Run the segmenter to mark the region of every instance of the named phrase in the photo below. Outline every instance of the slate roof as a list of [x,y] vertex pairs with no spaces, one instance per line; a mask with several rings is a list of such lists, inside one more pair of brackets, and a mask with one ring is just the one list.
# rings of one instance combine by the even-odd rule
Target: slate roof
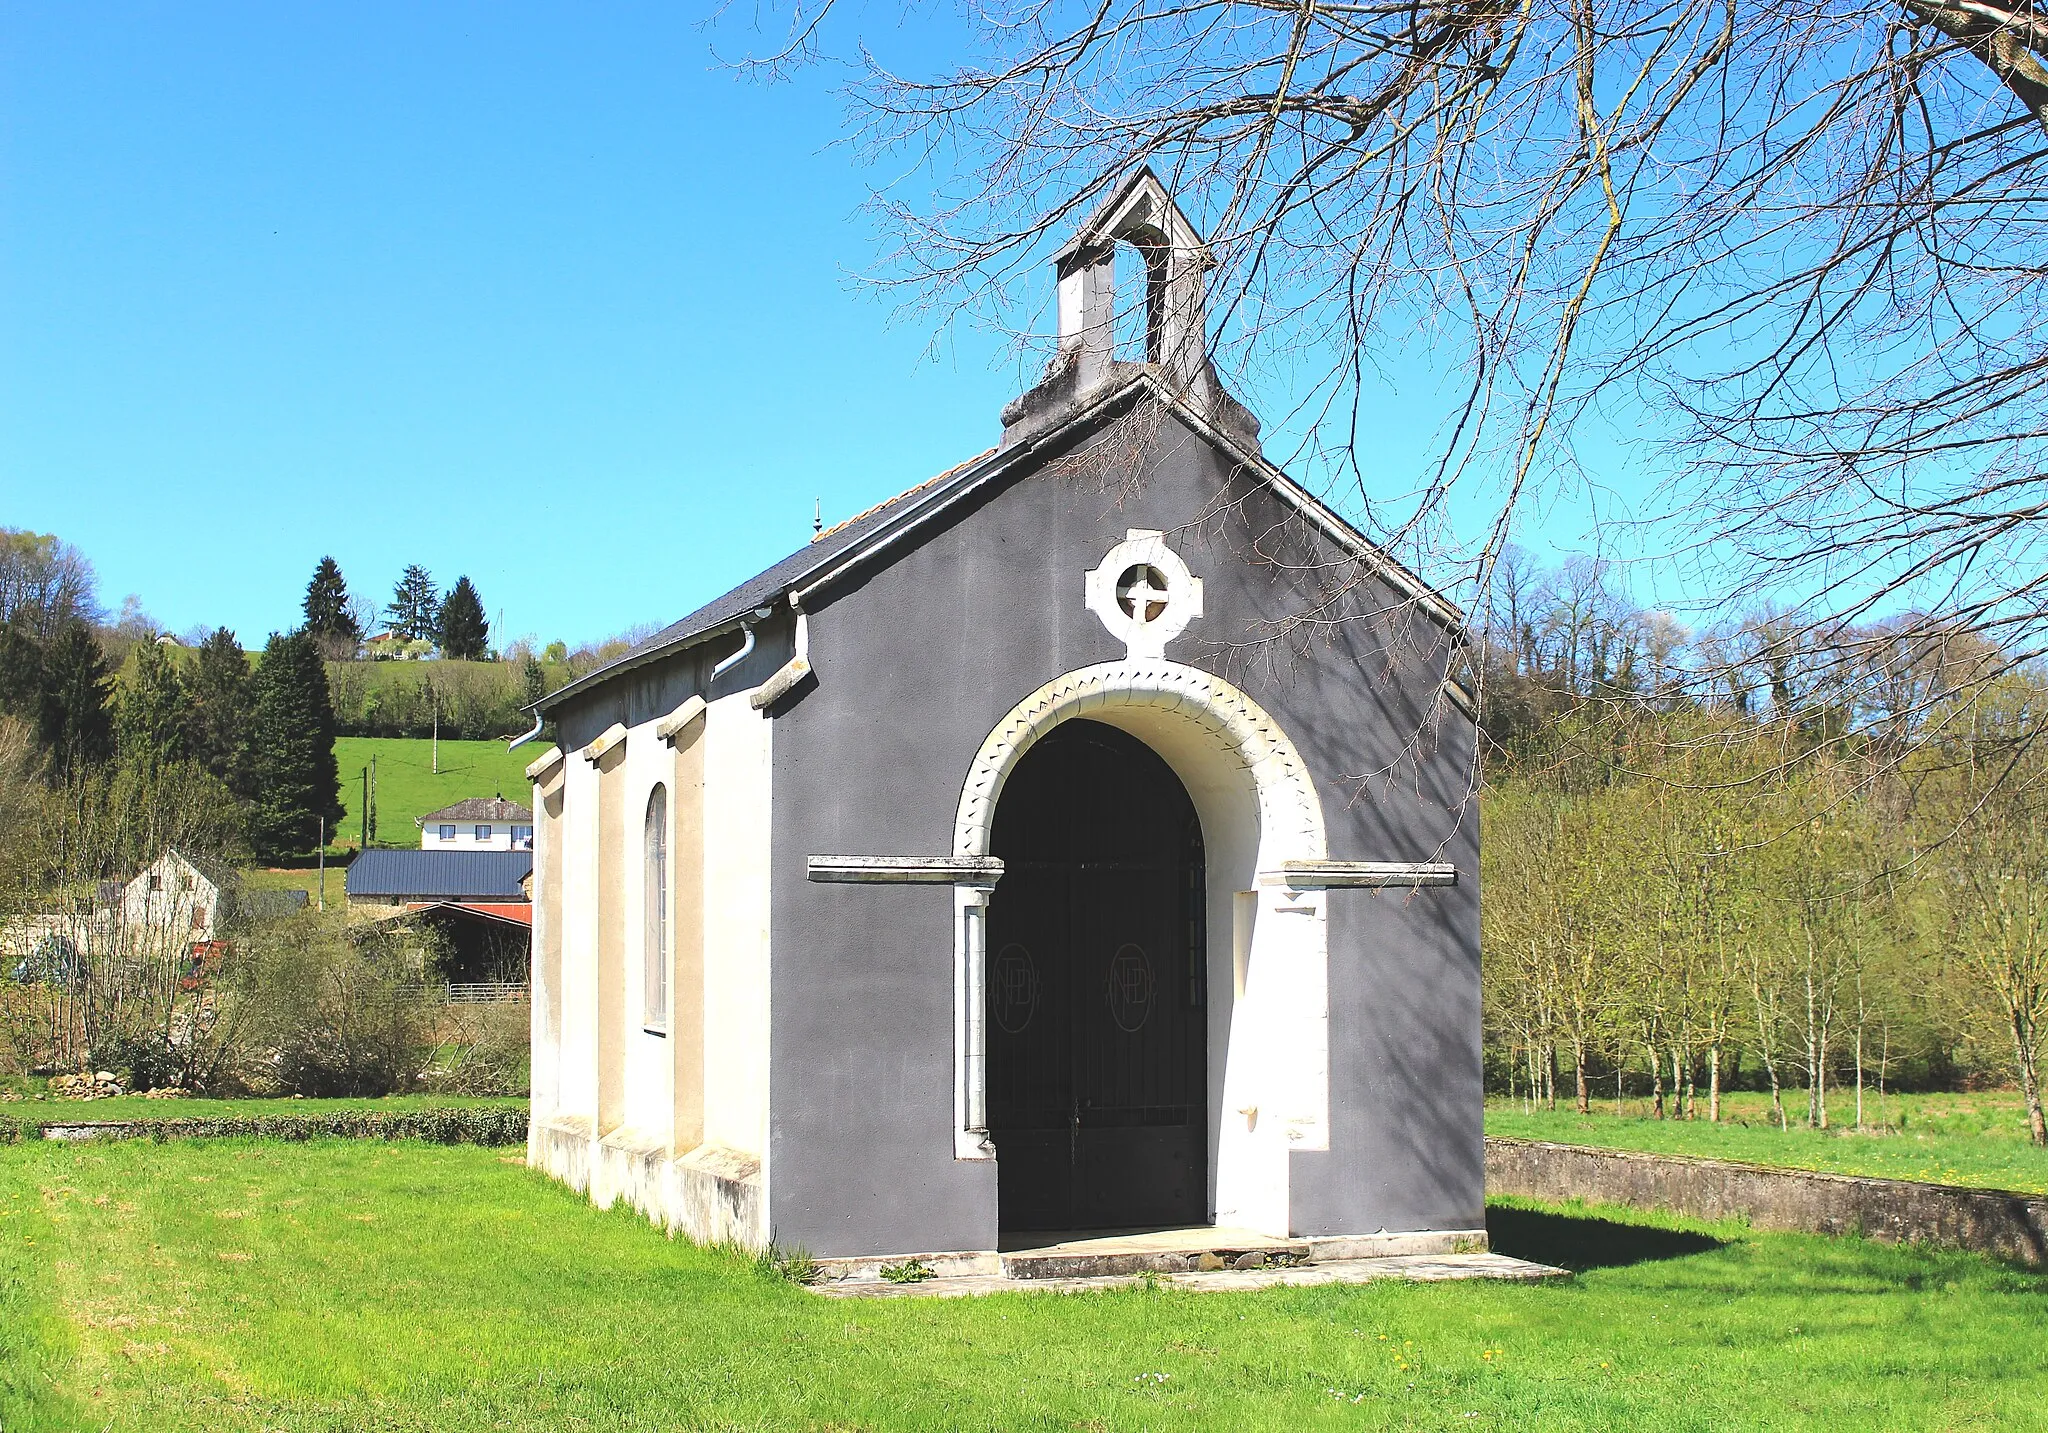
[[953,488],[973,480],[984,463],[996,456],[998,450],[992,448],[822,532],[805,545],[738,586],[649,637],[612,662],[571,685],[578,687],[607,672],[654,652],[681,646],[775,602],[807,575],[828,565],[894,518],[929,499],[940,499]]
[[497,796],[490,798],[468,798],[415,819],[420,827],[437,822],[456,822],[532,823],[532,811],[526,806]]
[[1381,574],[1455,632],[1463,629],[1463,616],[1457,608],[1355,529],[1351,524],[1253,450],[1246,451],[1136,365],[1132,378],[1093,393],[1063,421],[1009,449],[990,449],[830,529],[754,577],[631,648],[628,652],[543,698],[534,708],[543,714],[570,696],[587,690],[616,675],[734,625],[751,612],[768,607],[838,565],[840,558],[855,558],[870,540],[885,546],[896,530],[916,525],[922,514],[944,508],[951,498],[1006,465],[1136,392],[1149,392],[1278,490],[1282,497],[1346,546],[1376,565]]
[[526,901],[522,882],[532,871],[532,852],[518,851],[365,850],[347,868],[345,886],[347,897],[393,903],[438,900]]

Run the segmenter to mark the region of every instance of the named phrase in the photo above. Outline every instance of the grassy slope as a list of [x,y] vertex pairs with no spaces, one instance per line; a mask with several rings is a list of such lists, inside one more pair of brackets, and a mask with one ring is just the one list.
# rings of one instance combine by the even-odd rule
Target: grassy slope
[[341,737],[334,744],[341,780],[341,797],[347,812],[337,829],[336,844],[358,842],[361,828],[361,770],[376,756],[378,833],[380,844],[416,847],[420,837],[414,818],[459,800],[500,794],[523,805],[530,801],[531,788],[524,774],[525,767],[546,748],[530,746],[509,752],[505,741],[441,741],[439,774],[433,771],[431,741],[420,739]]
[[879,1303],[827,1301],[758,1273],[741,1259],[666,1239],[630,1213],[601,1213],[500,1150],[332,1143],[296,1147],[232,1142],[192,1146],[16,1147],[0,1156],[0,1425],[140,1429],[825,1428],[1401,1428],[2048,1427],[2048,1378],[2037,1346],[2046,1279],[1973,1258],[1658,1219],[1496,1208],[1496,1240],[1507,1251],[1589,1266],[1571,1283],[1400,1285],[1204,1296],[1164,1291]]
[[[1635,1101],[1617,1118],[1612,1101],[1594,1101],[1594,1113],[1582,1116],[1571,1110],[1526,1112],[1520,1102],[1490,1101],[1485,1124],[1490,1134],[1665,1153],[1729,1159],[1796,1168],[2048,1193],[2048,1152],[2028,1144],[2023,1103],[2015,1093],[1984,1093],[1892,1096],[1885,1102],[1892,1129],[1882,1133],[1838,1129],[1822,1132],[1795,1126],[1782,1132],[1769,1121],[1768,1097],[1745,1093],[1728,1100],[1724,1123],[1648,1119]],[[1853,1119],[1853,1097],[1829,1105],[1833,1120]],[[1804,1094],[1788,1092],[1788,1112],[1795,1118],[1804,1114]],[[1874,1097],[1866,1100],[1866,1118],[1874,1125],[1879,1111]]]

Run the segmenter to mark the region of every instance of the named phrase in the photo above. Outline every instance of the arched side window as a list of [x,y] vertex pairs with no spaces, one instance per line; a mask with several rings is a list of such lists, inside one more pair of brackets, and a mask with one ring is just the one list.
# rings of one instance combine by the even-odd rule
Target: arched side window
[[669,882],[667,794],[664,785],[657,784],[651,792],[645,814],[643,899],[644,905],[643,963],[644,979],[643,1026],[650,1031],[667,1032],[669,1018],[668,936],[669,916]]

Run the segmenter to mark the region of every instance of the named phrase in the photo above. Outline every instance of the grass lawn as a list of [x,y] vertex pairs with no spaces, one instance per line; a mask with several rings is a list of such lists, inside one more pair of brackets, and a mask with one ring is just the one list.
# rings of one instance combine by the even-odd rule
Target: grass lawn
[[[248,869],[239,873],[244,884],[250,890],[297,889],[306,891],[311,899],[319,896],[321,874],[317,863],[301,867]],[[325,898],[331,908],[345,901],[345,868],[340,859],[342,852],[331,851],[325,874]]]
[[526,1106],[524,1098],[467,1098],[439,1095],[419,1095],[348,1099],[314,1099],[300,1098],[151,1100],[136,1095],[90,1101],[24,1098],[18,1102],[0,1103],[0,1117],[30,1123],[103,1121],[200,1117],[248,1117],[279,1114],[312,1115],[337,1111],[370,1111],[399,1112],[456,1107]]
[[866,1303],[822,1299],[757,1271],[747,1259],[666,1239],[632,1214],[598,1211],[497,1149],[333,1142],[295,1146],[233,1141],[190,1145],[22,1146],[0,1151],[0,1427],[143,1429],[987,1428],[1100,1429],[1498,1428],[1613,1429],[2048,1427],[2048,1371],[2040,1336],[2048,1278],[1961,1255],[1710,1226],[1652,1215],[1496,1207],[1497,1248],[1584,1269],[1577,1279],[1534,1286],[1472,1283],[1199,1294],[1135,1287],[1102,1294]]
[[362,769],[377,759],[376,797],[379,844],[418,847],[419,832],[413,821],[428,812],[466,798],[501,795],[525,805],[531,800],[531,787],[524,774],[525,767],[547,748],[533,743],[509,752],[505,740],[440,741],[439,773],[434,772],[430,739],[339,737],[334,744],[345,813],[333,837],[335,845],[359,843],[361,831]]
[[[1529,1112],[1521,1101],[1489,1100],[1485,1128],[1491,1134],[1605,1147],[1738,1160],[1793,1168],[2048,1193],[2048,1151],[2028,1143],[2024,1104],[2016,1093],[1995,1091],[1958,1094],[1890,1095],[1886,1102],[1889,1130],[1838,1128],[1818,1132],[1795,1124],[1781,1132],[1771,1120],[1767,1094],[1742,1093],[1724,1100],[1723,1123],[1652,1119],[1643,1101],[1629,1101],[1617,1116],[1613,1100],[1595,1100],[1590,1116],[1568,1109]],[[1830,1116],[1837,1121],[1853,1119],[1853,1094],[1844,1100],[1831,1095]],[[1797,1120],[1805,1111],[1804,1093],[1787,1092],[1788,1113]],[[1865,1117],[1873,1126],[1879,1117],[1875,1098],[1866,1097]]]

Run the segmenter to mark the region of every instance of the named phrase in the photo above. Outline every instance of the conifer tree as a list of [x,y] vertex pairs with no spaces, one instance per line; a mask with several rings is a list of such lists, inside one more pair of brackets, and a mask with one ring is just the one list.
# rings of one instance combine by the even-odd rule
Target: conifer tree
[[183,684],[166,648],[154,640],[138,643],[135,649],[135,672],[121,691],[116,718],[117,745],[123,760],[151,770],[181,759],[185,754],[185,700]]
[[350,607],[349,596],[342,574],[333,556],[324,556],[318,564],[308,586],[304,602],[305,627],[320,643],[332,660],[352,655],[364,635]]
[[522,706],[531,707],[547,695],[548,685],[545,669],[539,660],[529,654],[525,660],[522,673],[523,687]]
[[487,655],[488,627],[480,597],[465,574],[459,578],[440,610],[438,624],[440,645],[446,657],[461,660],[481,660]]
[[185,745],[190,758],[222,782],[239,799],[248,800],[252,791],[250,767],[251,703],[249,664],[234,633],[223,626],[210,635],[198,649],[197,659],[188,682]]
[[55,772],[61,776],[76,774],[113,756],[114,732],[110,701],[110,679],[100,646],[83,620],[73,620],[62,628],[43,653],[36,727],[39,741],[52,760]]
[[0,712],[18,718],[32,726],[38,723],[42,690],[43,646],[35,635],[31,620],[18,612],[0,625]]
[[343,813],[334,748],[335,721],[325,666],[313,636],[302,629],[286,635],[271,635],[253,679],[250,835],[259,857],[276,858],[312,850],[319,840],[322,817],[330,834]]
[[388,610],[392,631],[406,640],[437,641],[441,604],[437,587],[429,573],[417,563],[407,566],[394,591],[393,601]]

